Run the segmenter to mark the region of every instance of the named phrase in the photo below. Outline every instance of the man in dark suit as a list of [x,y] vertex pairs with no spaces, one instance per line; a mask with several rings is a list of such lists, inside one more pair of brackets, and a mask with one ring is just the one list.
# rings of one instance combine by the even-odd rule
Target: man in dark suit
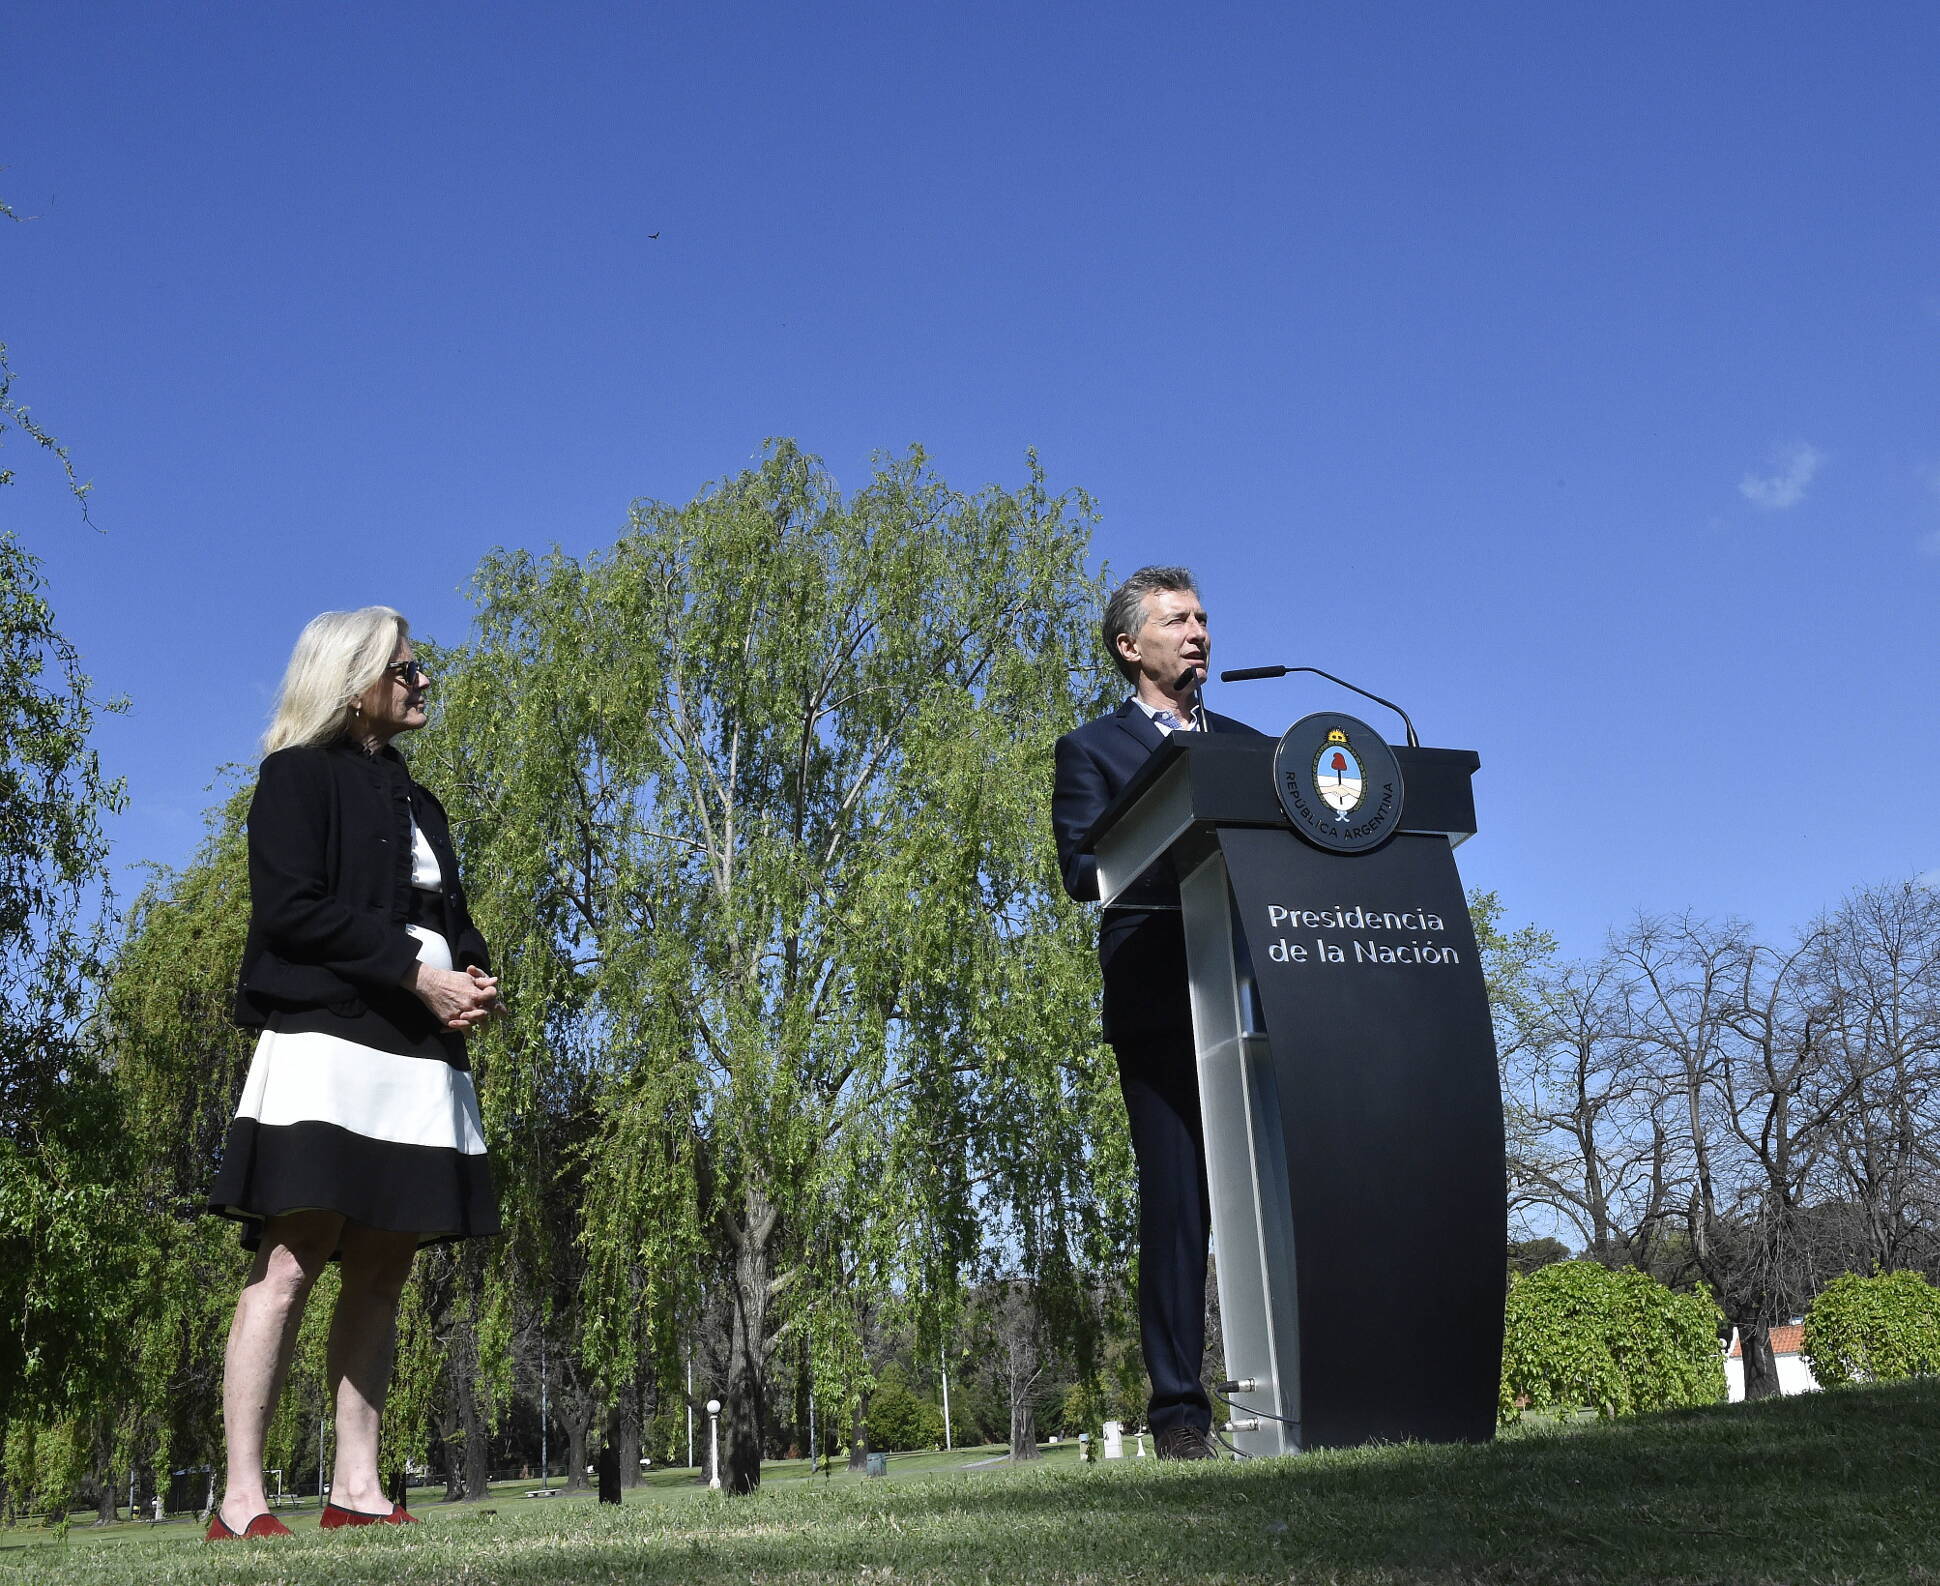
[[[1152,1391],[1147,1414],[1160,1458],[1214,1458],[1211,1405],[1200,1379],[1204,1350],[1204,1295],[1210,1220],[1184,942],[1176,880],[1150,879],[1102,913],[1099,939],[1105,1037],[1116,1055],[1138,1172],[1140,1268],[1138,1295],[1142,1351]],[[1085,902],[1099,897],[1095,858],[1077,851],[1086,832],[1172,731],[1256,732],[1250,726],[1205,710],[1198,697],[1209,670],[1208,622],[1189,570],[1154,566],[1140,569],[1108,598],[1102,628],[1105,645],[1135,692],[1115,712],[1071,731],[1057,742],[1053,820],[1064,882],[1071,897]]]

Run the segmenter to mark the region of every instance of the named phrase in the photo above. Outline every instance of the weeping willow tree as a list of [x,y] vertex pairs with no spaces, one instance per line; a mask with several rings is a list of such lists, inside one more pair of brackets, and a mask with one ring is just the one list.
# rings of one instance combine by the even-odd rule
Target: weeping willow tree
[[1045,814],[1054,739],[1099,701],[1087,501],[1048,494],[1034,458],[1023,489],[952,492],[913,450],[846,498],[817,461],[778,441],[757,466],[679,506],[643,501],[615,545],[588,557],[498,552],[477,572],[475,639],[441,658],[441,715],[413,756],[453,810],[477,914],[495,948],[514,1019],[483,1048],[481,1088],[513,1215],[512,1273],[572,1273],[540,1301],[569,1303],[582,1362],[609,1394],[635,1378],[643,1356],[670,1363],[708,1317],[720,1323],[725,1484],[740,1492],[758,1484],[771,1384],[803,1358],[830,1399],[856,1385],[858,1317],[888,1303],[935,1322],[980,1260],[1038,1276],[1049,1293],[1121,1245],[1128,1207],[1118,1098],[1096,1031],[1090,924],[1061,897]]
[[[75,649],[56,625],[37,560],[7,528],[0,528],[0,1429],[11,1496],[36,1488],[43,1467],[70,1473],[78,1461],[65,1455],[50,1460],[46,1427],[63,1429],[65,1450],[98,1439],[74,1433],[86,1407],[100,1400],[101,1354],[116,1332],[126,1261],[114,1238],[127,1210],[114,1193],[120,1139],[113,1087],[83,1040],[83,1025],[107,938],[96,905],[106,881],[102,817],[119,806],[122,788],[105,775],[90,740],[97,705]],[[33,419],[16,395],[6,346],[0,341],[0,450],[14,439],[52,453],[85,517],[88,486],[77,478],[66,449]],[[15,470],[0,454],[0,488],[15,483]],[[0,221],[21,218],[0,202]]]
[[127,1259],[114,1236],[128,1221],[116,1184],[122,1139],[113,1084],[84,1039],[84,1024],[105,941],[94,903],[105,880],[101,817],[119,803],[120,788],[104,777],[89,740],[95,710],[76,653],[53,622],[35,559],[9,535],[0,532],[0,1416],[10,1488],[16,1497],[39,1487],[43,1468],[78,1476],[103,1434],[83,1410],[98,1401],[120,1315]]

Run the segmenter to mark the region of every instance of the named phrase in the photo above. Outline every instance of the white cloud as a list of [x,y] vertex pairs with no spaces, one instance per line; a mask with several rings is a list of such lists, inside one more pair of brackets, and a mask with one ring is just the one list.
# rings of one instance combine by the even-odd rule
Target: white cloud
[[1785,510],[1797,505],[1826,459],[1823,451],[1801,440],[1775,450],[1770,462],[1771,472],[1764,475],[1748,473],[1739,482],[1740,494],[1757,507],[1767,510]]

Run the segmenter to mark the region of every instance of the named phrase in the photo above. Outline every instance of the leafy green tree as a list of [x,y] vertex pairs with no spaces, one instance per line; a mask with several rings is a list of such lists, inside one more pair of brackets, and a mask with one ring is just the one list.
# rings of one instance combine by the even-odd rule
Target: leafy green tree
[[[121,805],[121,785],[105,776],[89,739],[97,710],[76,652],[54,622],[38,562],[11,532],[0,532],[0,1330],[0,1421],[11,1485],[18,1491],[67,1485],[113,1441],[113,1428],[91,1411],[123,1314],[127,1246],[116,1237],[131,1209],[116,1187],[122,1140],[111,1081],[84,1039],[83,1022],[107,935],[93,905],[106,886],[101,818]],[[0,342],[0,446],[15,431],[55,455],[85,515],[86,486],[77,479],[65,449],[33,420],[17,397],[6,347]],[[14,469],[0,466],[0,487],[15,482]],[[0,202],[0,219],[20,218]]]
[[1801,1350],[1821,1387],[1940,1374],[1940,1290],[1915,1271],[1900,1271],[1863,1277],[1849,1273],[1831,1282],[1818,1294],[1806,1314]]
[[1530,923],[1512,929],[1505,929],[1505,908],[1497,892],[1473,888],[1467,899],[1472,924],[1476,933],[1491,1008],[1496,1020],[1498,1044],[1512,1047],[1520,1038],[1520,1026],[1537,1011],[1540,976],[1553,960],[1558,946],[1552,934]]
[[1716,1402],[1725,1398],[1726,1387],[1718,1338],[1719,1310],[1706,1291],[1676,1293],[1636,1270],[1613,1270],[1589,1260],[1554,1264],[1513,1282],[1507,1303],[1500,1413],[1503,1422],[1516,1421],[1524,1409],[1593,1409],[1604,1418]]
[[1509,1241],[1507,1252],[1507,1271],[1514,1277],[1525,1277],[1542,1268],[1571,1258],[1571,1251],[1560,1240],[1547,1236],[1539,1238]]
[[1094,1377],[1075,1381],[1067,1385],[1058,1402],[1058,1429],[1064,1435],[1087,1433],[1094,1437],[1102,1436],[1102,1424],[1106,1416],[1104,1389]]
[[1049,494],[1035,464],[1021,491],[952,492],[913,451],[845,498],[817,461],[778,441],[757,466],[680,506],[641,502],[617,545],[587,558],[496,553],[478,571],[476,637],[442,659],[443,715],[413,751],[453,810],[479,914],[519,1017],[481,1045],[481,1091],[505,1171],[519,1262],[545,1269],[547,1185],[564,1172],[576,1180],[584,1358],[609,1395],[635,1377],[643,1351],[668,1367],[698,1315],[722,1314],[725,1481],[739,1492],[759,1482],[771,1372],[808,1341],[818,1397],[864,1376],[855,1334],[860,1300],[907,1304],[931,1340],[977,1254],[1003,1244],[1052,1284],[1121,1249],[1129,1209],[1120,1106],[1095,1029],[1095,977],[1088,922],[1060,896],[1044,813],[1052,742],[1103,697],[1085,571],[1089,505]]
[[[68,489],[80,505],[83,518],[87,513],[87,498],[93,486],[78,477],[67,447],[33,419],[29,410],[14,393],[14,374],[6,343],[0,340],[0,447],[4,447],[8,431],[15,431],[54,457],[64,475]],[[17,223],[27,220],[6,203],[0,200],[0,220]],[[15,469],[0,463],[0,487],[15,483]]]
[[9,535],[0,534],[0,1306],[8,1342],[0,1348],[0,1421],[30,1403],[51,1407],[85,1376],[86,1346],[101,1299],[115,1290],[117,1258],[99,1235],[122,1221],[112,1175],[120,1143],[111,1082],[83,1038],[83,1022],[105,943],[91,904],[105,880],[101,818],[120,804],[120,786],[104,777],[89,740],[95,712],[76,653],[58,629],[43,594],[37,561]]
[[944,1438],[940,1407],[918,1396],[911,1388],[902,1366],[889,1365],[880,1376],[870,1396],[868,1411],[868,1443],[873,1450],[906,1451],[940,1447]]

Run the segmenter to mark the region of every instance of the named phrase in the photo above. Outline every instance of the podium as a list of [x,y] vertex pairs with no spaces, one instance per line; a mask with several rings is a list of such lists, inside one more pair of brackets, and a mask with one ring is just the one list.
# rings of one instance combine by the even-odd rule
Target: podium
[[1086,836],[1107,906],[1161,866],[1178,878],[1188,963],[1233,1445],[1246,1455],[1269,1455],[1376,1441],[1482,1441],[1494,1435],[1502,1342],[1506,1232],[1503,1123],[1493,1036],[1481,965],[1452,849],[1473,832],[1474,752],[1375,745],[1379,761],[1399,770],[1399,817],[1379,844],[1358,852],[1331,852],[1297,831],[1273,740],[1221,734],[1174,733]]

